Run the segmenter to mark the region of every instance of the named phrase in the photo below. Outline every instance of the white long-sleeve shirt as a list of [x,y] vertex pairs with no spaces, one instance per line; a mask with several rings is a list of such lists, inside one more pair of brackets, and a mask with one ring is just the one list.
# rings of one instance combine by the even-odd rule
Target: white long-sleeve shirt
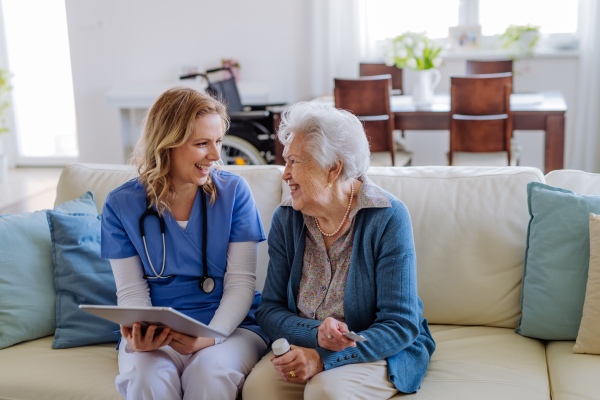
[[[236,329],[246,316],[255,296],[256,266],[257,262],[258,244],[257,240],[248,242],[232,242],[228,244],[227,253],[227,264],[224,279],[224,290],[222,299],[209,326],[229,335]],[[150,291],[148,283],[143,277],[144,271],[140,255],[122,259],[109,259],[114,274],[117,291],[118,306],[151,306]],[[188,221],[177,221],[184,230]],[[214,343],[219,344],[223,339],[216,339]]]

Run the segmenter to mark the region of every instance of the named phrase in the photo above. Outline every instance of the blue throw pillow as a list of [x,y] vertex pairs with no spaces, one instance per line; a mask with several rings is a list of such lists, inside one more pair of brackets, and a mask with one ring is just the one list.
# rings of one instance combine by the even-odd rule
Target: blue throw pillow
[[537,182],[528,183],[528,202],[530,217],[521,298],[521,306],[522,314],[516,332],[525,336],[550,340],[576,340],[578,333],[585,296],[590,253],[589,224],[589,213],[600,214],[600,195],[580,195],[568,190],[557,188]]
[[[0,349],[8,347],[17,343],[35,339],[53,334],[55,330],[55,304],[56,294],[54,286],[54,266],[52,260],[52,245],[45,211],[5,215],[0,215]],[[57,206],[56,210],[67,212],[98,213],[93,194],[87,191],[81,198]]]
[[80,213],[68,214],[50,210],[47,214],[51,234],[54,265],[54,279],[56,291],[56,326],[55,338],[52,348],[67,348],[115,341],[119,338],[112,332],[119,329],[118,325],[79,309],[79,304],[110,305],[117,305],[116,286],[109,261],[100,257],[101,216]]

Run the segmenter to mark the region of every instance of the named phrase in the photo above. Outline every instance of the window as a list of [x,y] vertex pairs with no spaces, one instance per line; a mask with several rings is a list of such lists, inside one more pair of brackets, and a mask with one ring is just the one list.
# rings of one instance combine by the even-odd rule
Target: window
[[429,38],[447,38],[449,27],[458,25],[458,12],[459,0],[367,0],[363,9],[365,14],[365,22],[369,39],[375,41],[397,36],[406,31],[425,32]]
[[[406,31],[425,32],[430,39],[447,39],[449,32],[449,27],[461,25],[480,25],[483,36],[501,35],[511,25],[528,25],[540,26],[540,30],[543,35],[566,34],[575,35],[577,31],[578,2],[574,0],[423,0],[362,0],[361,19],[361,32],[363,47],[363,59],[372,59],[381,58],[384,39],[397,36]],[[548,44],[554,39],[550,38]]]
[[2,0],[8,60],[8,67],[13,76],[12,82],[13,90],[12,94],[15,117],[19,159],[28,158],[70,158],[78,156],[76,134],[74,102],[65,5],[64,0]]
[[479,0],[479,21],[482,28],[482,35],[491,35],[502,34],[509,25],[524,25],[531,24],[535,26],[540,26],[540,33],[545,34],[568,33],[576,33],[577,27],[578,2],[574,0]]

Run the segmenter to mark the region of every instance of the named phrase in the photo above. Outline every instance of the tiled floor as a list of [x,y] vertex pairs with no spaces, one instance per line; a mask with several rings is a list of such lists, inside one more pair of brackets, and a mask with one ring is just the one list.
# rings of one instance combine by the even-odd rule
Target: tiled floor
[[52,209],[54,206],[54,201],[56,197],[56,188],[62,168],[16,168],[10,170],[7,178],[4,182],[0,182],[0,214],[7,214],[36,211],[43,209]]

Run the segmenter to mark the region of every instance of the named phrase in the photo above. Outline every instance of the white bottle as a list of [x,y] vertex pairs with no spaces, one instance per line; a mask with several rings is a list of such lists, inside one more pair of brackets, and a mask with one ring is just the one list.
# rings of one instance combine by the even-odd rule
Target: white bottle
[[281,338],[272,343],[272,349],[276,357],[279,357],[285,354],[291,350],[290,346],[288,342],[285,338]]

